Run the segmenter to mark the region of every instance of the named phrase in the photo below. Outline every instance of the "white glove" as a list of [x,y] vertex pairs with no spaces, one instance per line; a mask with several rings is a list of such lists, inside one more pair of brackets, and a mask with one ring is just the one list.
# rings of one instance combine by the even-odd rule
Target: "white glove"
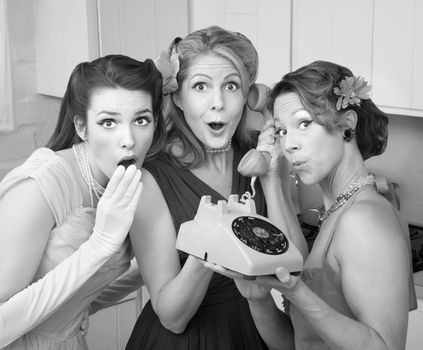
[[39,280],[13,296],[7,301],[0,305],[0,348],[9,344],[35,327],[47,318],[69,299],[111,256],[96,242],[91,238],[82,244],[77,251],[63,261]]
[[116,252],[121,246],[127,235],[132,222],[142,189],[142,183],[140,182],[141,172],[133,164],[126,169],[122,166],[117,167],[109,182],[105,191],[98,204],[93,234],[92,239],[96,240],[99,244],[111,253]]
[[64,260],[42,278],[27,287],[0,305],[0,348],[5,347],[35,327],[46,319],[58,309],[93,275],[104,265],[110,257],[122,244],[129,230],[142,188],[140,181],[141,172],[133,167],[125,172],[123,167],[118,167],[111,179],[102,199],[99,203],[100,215],[97,215],[94,231],[90,238],[80,246],[78,250]]

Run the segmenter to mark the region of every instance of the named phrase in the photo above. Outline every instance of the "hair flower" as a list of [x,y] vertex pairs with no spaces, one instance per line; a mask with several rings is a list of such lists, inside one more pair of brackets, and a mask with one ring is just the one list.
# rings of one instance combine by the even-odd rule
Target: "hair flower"
[[163,94],[167,94],[176,91],[178,88],[178,84],[176,78],[177,74],[179,70],[179,53],[174,53],[169,56],[168,51],[163,51],[160,55],[154,62],[157,68],[161,73],[163,77]]
[[340,82],[339,87],[335,87],[334,90],[335,95],[340,96],[337,101],[336,108],[338,111],[346,108],[350,105],[355,105],[360,106],[362,99],[370,99],[369,93],[371,89],[371,86],[367,85],[367,81],[365,81],[363,77],[348,76]]

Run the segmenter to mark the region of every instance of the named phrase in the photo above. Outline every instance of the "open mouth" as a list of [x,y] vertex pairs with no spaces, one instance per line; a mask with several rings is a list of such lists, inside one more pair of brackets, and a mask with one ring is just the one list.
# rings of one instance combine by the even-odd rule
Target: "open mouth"
[[125,159],[121,160],[118,164],[119,165],[117,166],[122,165],[126,168],[125,169],[129,167],[131,164],[135,164],[135,159],[131,158],[129,159]]
[[210,122],[212,123],[208,123],[209,127],[216,131],[218,131],[222,129],[225,125],[224,123],[218,122]]

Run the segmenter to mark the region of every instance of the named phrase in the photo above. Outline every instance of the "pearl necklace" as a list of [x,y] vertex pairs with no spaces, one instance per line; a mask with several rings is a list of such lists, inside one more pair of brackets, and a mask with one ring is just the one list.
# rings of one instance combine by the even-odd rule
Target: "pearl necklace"
[[231,148],[231,142],[233,141],[229,140],[227,147],[222,149],[210,149],[206,148],[206,152],[209,153],[223,153],[228,152]]
[[105,190],[105,188],[99,184],[97,180],[93,176],[85,150],[85,143],[77,143],[79,144],[74,144],[72,148],[73,148],[81,174],[83,178],[89,189],[90,201],[91,208],[95,208],[94,207],[93,193],[99,201]]
[[355,193],[361,188],[368,185],[372,185],[376,182],[374,178],[371,174],[366,176],[361,176],[355,181],[349,184],[344,190],[335,200],[331,206],[328,210],[324,211],[323,212],[324,208],[322,208],[323,213],[320,215],[318,225],[319,229],[324,220],[325,220],[334,212],[345,204],[353,195]]

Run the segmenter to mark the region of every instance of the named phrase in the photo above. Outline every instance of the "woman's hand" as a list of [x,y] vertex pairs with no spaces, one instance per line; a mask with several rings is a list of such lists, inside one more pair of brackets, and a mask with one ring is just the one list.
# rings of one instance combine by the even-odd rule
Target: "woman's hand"
[[115,251],[120,248],[127,235],[133,219],[138,203],[142,189],[141,176],[141,171],[132,165],[126,169],[122,166],[118,166],[111,178],[103,195],[98,204],[95,224],[93,238],[113,253]]
[[300,277],[292,275],[286,268],[282,267],[277,267],[275,275],[267,276],[257,276],[255,283],[259,284],[261,287],[266,288],[278,290],[280,292],[289,299],[294,296],[298,289],[301,283]]
[[279,136],[276,132],[275,124],[273,118],[266,118],[258,139],[258,143],[256,149],[261,152],[267,152],[271,157],[270,163],[267,172],[265,176],[279,176],[280,172],[280,158],[283,157],[282,150],[279,140]]
[[213,271],[233,279],[239,290],[241,294],[247,299],[252,301],[263,300],[267,298],[271,289],[257,284],[255,279],[251,279],[248,277],[232,270],[227,269],[222,266],[214,264],[214,263],[201,260],[205,267]]
[[287,269],[283,267],[277,267],[275,275],[258,276],[254,279],[250,279],[244,275],[234,271],[225,268],[212,262],[202,261],[204,266],[227,277],[234,279],[235,282],[241,294],[248,300],[253,301],[263,300],[267,298],[271,289],[277,290],[287,297],[294,296],[300,284],[301,279],[297,276],[291,275]]

